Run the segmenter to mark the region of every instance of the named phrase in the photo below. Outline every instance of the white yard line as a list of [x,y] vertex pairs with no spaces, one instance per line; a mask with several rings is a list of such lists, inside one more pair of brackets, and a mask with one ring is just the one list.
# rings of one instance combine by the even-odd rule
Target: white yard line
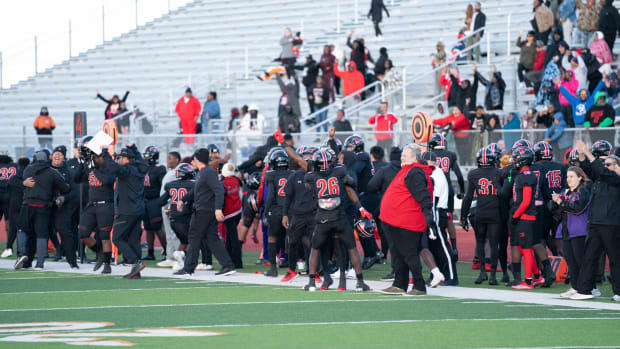
[[[543,305],[620,311],[620,303],[607,303],[592,301],[577,301],[559,298],[559,294],[507,290],[463,287],[440,287],[433,289],[427,289],[427,295],[434,296],[449,297],[459,299],[489,301],[511,302]],[[214,281],[261,285],[302,287],[307,281],[306,277],[298,278],[288,283],[281,283],[279,278],[267,278],[260,274],[238,273],[228,276],[215,276],[215,271],[200,271],[189,277],[172,276],[172,269],[156,268],[147,268],[141,272],[144,277],[158,277],[173,278],[190,281]],[[62,272],[67,274],[94,275],[92,271],[83,269],[71,270],[66,263],[58,262],[46,262],[45,267],[46,271]],[[365,281],[369,286],[376,291],[389,287],[392,283],[379,281]],[[14,259],[0,259],[0,269],[13,269]],[[113,275],[120,275],[127,271],[123,269],[113,266]],[[351,290],[355,288],[355,280],[347,280],[347,289]],[[128,280],[128,282],[140,282],[140,280]]]
[[[228,285],[215,285],[211,286],[191,287],[182,287],[160,288],[156,287],[152,288],[143,288],[121,289],[102,289],[80,290],[68,290],[46,291],[36,291],[14,292],[0,292],[0,295],[10,295],[33,294],[44,294],[75,293],[93,293],[100,292],[104,293],[109,292],[136,291],[170,290],[189,290],[202,289],[225,288],[237,288],[240,286]],[[250,287],[255,288],[259,288],[270,287],[266,285],[243,285],[244,288]]]

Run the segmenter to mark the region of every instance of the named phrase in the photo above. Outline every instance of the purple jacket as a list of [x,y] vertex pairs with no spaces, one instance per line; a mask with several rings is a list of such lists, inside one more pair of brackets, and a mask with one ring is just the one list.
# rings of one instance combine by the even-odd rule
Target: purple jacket
[[566,240],[578,237],[585,236],[587,232],[587,221],[590,202],[590,194],[586,187],[582,187],[579,191],[573,192],[567,189],[565,193],[562,202],[559,206],[555,205],[553,206],[561,210],[562,220],[556,231],[556,238]]

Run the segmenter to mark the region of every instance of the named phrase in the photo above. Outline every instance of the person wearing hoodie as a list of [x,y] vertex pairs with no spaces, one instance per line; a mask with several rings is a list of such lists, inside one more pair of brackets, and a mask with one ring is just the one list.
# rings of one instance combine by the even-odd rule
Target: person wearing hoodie
[[364,42],[361,38],[357,38],[352,42],[351,40],[354,30],[351,30],[347,38],[347,45],[351,50],[350,61],[355,63],[358,70],[364,75],[367,69],[366,62]]
[[575,5],[574,0],[564,0],[558,7],[558,16],[562,26],[562,31],[565,35],[564,41],[569,45],[572,45],[572,38],[573,28],[577,22],[576,9]]
[[[347,63],[348,70],[344,71],[340,71],[338,67],[339,60],[335,60],[334,68],[334,72],[336,76],[341,78],[343,83],[343,88],[344,96],[347,97],[364,88],[364,76],[362,72],[357,69],[358,67],[356,61],[351,61]],[[359,94],[354,97],[359,99]]]
[[[470,80],[464,79],[459,84],[459,79],[455,76],[451,74],[450,76],[451,82],[451,88],[450,93],[453,94],[451,97],[460,110],[462,110],[465,115],[469,115],[469,113],[475,111],[476,105],[476,98],[478,86],[479,76],[480,75],[474,74],[474,83],[471,84]],[[476,66],[474,63],[473,68],[474,73],[476,72]]]
[[42,270],[47,253],[48,241],[50,235],[49,231],[51,215],[51,205],[54,199],[54,193],[67,194],[71,190],[71,186],[60,173],[52,168],[49,159],[49,151],[41,150],[34,154],[32,163],[24,170],[23,177],[24,192],[18,227],[17,239],[18,243],[18,258],[14,268],[19,269],[30,266],[33,261],[36,251],[37,257],[35,269]]
[[41,148],[52,149],[52,133],[56,127],[55,123],[51,116],[49,116],[48,108],[45,106],[43,106],[40,111],[40,115],[34,120],[33,126],[37,134],[39,143]]
[[455,106],[457,101],[456,98],[456,93],[452,93],[452,76],[456,77],[458,83],[460,86],[461,81],[459,77],[459,73],[458,68],[451,69],[447,66],[442,69],[442,74],[439,80],[439,84],[445,88],[445,99],[449,107]]
[[583,61],[587,71],[588,88],[591,94],[594,94],[594,90],[597,85],[602,79],[602,75],[599,70],[601,66],[597,57],[588,49],[583,49],[581,55]]
[[380,55],[375,64],[374,69],[375,76],[378,77],[385,74],[385,63],[389,58],[386,47],[381,47],[379,51]]
[[604,3],[599,15],[598,30],[602,32],[608,45],[609,49],[613,52],[613,48],[615,43],[616,36],[620,31],[620,15],[617,9],[613,4],[613,0],[600,0]]
[[315,83],[316,79],[319,74],[319,65],[313,58],[311,54],[306,57],[306,63],[302,65],[295,65],[295,69],[300,70],[306,70],[306,72],[302,79],[302,83],[305,87],[306,91],[306,95],[308,98],[308,102],[310,113],[315,113],[315,105],[311,99],[309,99],[311,92],[310,86]]
[[[586,114],[594,102],[594,97],[590,95],[587,89],[582,89],[578,90],[577,96],[570,93],[564,86],[559,86],[560,93],[571,105],[573,109],[572,113],[574,125],[577,127],[583,127],[585,122]],[[601,90],[604,86],[604,82],[600,81],[595,89],[595,93]]]
[[479,72],[475,72],[476,77],[482,84],[486,86],[485,101],[485,106],[487,110],[503,110],[504,95],[506,87],[506,84],[503,79],[501,72],[496,71],[495,64],[491,68],[492,77],[490,81],[483,77]]
[[600,130],[594,131],[595,130],[590,131],[590,127],[613,127],[615,119],[615,112],[612,106],[607,103],[607,94],[602,91],[597,91],[594,96],[594,104],[588,110],[585,117],[584,127],[586,128],[586,131],[590,132],[590,136],[592,140],[597,139],[602,139],[610,141],[613,141],[614,137],[615,131]]
[[[513,112],[509,112],[507,118],[506,123],[503,127],[504,130],[517,130],[521,129],[521,121],[517,113]],[[521,134],[518,132],[503,132],[504,143],[507,145],[511,145],[521,138]]]
[[601,32],[597,31],[593,38],[593,42],[590,44],[589,48],[591,52],[598,60],[601,65],[609,63],[616,63],[611,52],[610,48],[607,43],[605,39],[605,35]]
[[552,58],[559,55],[559,46],[562,44],[567,44],[564,40],[564,36],[559,28],[556,27],[553,29],[552,40],[546,48],[544,63],[545,67]]
[[[432,64],[433,69],[436,69],[446,63],[447,59],[447,55],[445,49],[445,45],[442,41],[438,41],[436,45],[436,52],[431,53],[430,56],[433,57]],[[435,72],[435,78],[433,83],[435,96],[441,93],[441,88],[439,82],[442,73],[438,69]]]
[[[555,84],[556,89],[559,89],[559,86],[563,86],[571,95],[576,95],[578,88],[578,82],[573,78],[574,72],[571,68],[571,70],[566,70],[562,75],[562,79],[556,79]],[[564,97],[561,93],[558,97],[560,105],[560,112],[564,115],[566,123],[570,127],[575,127],[573,116],[571,103]]]
[[277,73],[276,77],[279,87],[282,93],[279,104],[279,114],[280,118],[285,111],[287,105],[291,106],[292,112],[298,119],[301,115],[300,105],[299,98],[299,82],[296,76],[291,80],[290,78],[285,85],[283,81],[281,76]]
[[555,79],[561,77],[561,73],[557,64],[558,57],[554,58],[556,59],[551,60],[544,70],[543,76],[540,87],[536,96],[536,105],[547,105],[551,103],[557,103],[557,93],[553,86]]
[[470,130],[471,126],[469,121],[457,106],[453,106],[451,114],[443,118],[433,120],[434,125],[450,127],[455,137],[456,146],[459,153],[459,158],[464,159],[471,157],[471,145],[469,139],[469,133],[463,131]]
[[488,132],[488,143],[496,143],[502,138],[502,134],[498,132],[493,132],[493,131],[502,129],[501,123],[498,115],[494,114],[488,114],[486,116],[484,125],[482,130]]
[[336,58],[332,53],[329,45],[325,45],[323,49],[323,54],[322,54],[319,62],[319,66],[322,72],[323,79],[325,83],[330,88],[330,94],[331,102],[335,101],[334,86],[334,73],[333,68]]
[[551,126],[547,130],[545,134],[545,141],[551,143],[555,154],[555,158],[561,159],[566,150],[572,146],[573,140],[572,134],[564,131],[568,126],[561,112],[556,112],[553,116],[553,121]]

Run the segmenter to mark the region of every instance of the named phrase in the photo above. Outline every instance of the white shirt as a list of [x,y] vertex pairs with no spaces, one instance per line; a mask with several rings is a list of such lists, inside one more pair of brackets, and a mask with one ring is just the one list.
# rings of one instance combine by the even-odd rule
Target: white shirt
[[432,171],[431,177],[434,183],[433,188],[433,201],[435,201],[434,197],[435,198],[439,198],[437,203],[436,208],[447,209],[448,207],[448,203],[449,189],[447,180],[445,175],[443,171],[437,166],[433,172]]
[[262,133],[263,128],[264,124],[264,117],[259,113],[256,118],[257,119],[252,119],[248,112],[240,121],[240,131],[244,132],[248,132],[253,131],[257,133]]

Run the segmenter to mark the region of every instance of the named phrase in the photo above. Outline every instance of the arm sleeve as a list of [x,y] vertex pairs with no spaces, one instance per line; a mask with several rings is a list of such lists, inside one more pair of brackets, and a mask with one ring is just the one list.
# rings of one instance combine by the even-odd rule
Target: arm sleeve
[[489,80],[488,80],[478,72],[476,72],[475,75],[478,78],[479,82],[486,86],[489,84]]
[[461,220],[468,216],[469,211],[473,197],[475,186],[470,179],[469,181],[468,179],[468,184],[467,191],[464,198],[461,208]]
[[367,185],[367,192],[370,193],[375,193],[379,192],[383,182],[383,171],[379,170],[370,180]]
[[130,92],[131,91],[126,91],[121,101],[124,102],[125,102]]
[[102,171],[110,173],[116,174],[117,177],[121,178],[125,178],[129,176],[131,172],[128,166],[121,166],[116,163],[105,151],[102,159],[104,159],[104,163],[102,167]]
[[70,184],[69,184],[59,172],[55,171],[54,184],[54,185],[62,194],[66,194],[70,192],[71,188]]
[[276,74],[276,78],[278,85],[279,86],[282,93],[286,93],[286,90],[284,85],[280,76],[280,74]]
[[105,102],[106,103],[110,103],[110,101],[106,99],[101,95],[99,94],[97,94],[97,98]]
[[426,174],[420,169],[413,168],[415,169],[410,170],[405,178],[405,184],[410,193],[415,200],[419,203],[423,213],[432,208],[432,199],[430,194],[427,188],[428,184]]
[[288,178],[285,188],[285,197],[283,209],[283,216],[288,216],[289,211],[292,204],[295,200],[295,194],[296,196],[295,187],[294,179],[295,175],[293,172]]
[[267,188],[267,197],[264,203],[264,212],[267,213],[269,212],[271,204],[275,197],[275,186],[270,187],[270,183],[269,179],[267,179],[264,184],[264,188]]
[[533,187],[531,186],[524,186],[523,189],[523,199],[521,203],[513,215],[513,218],[519,218],[525,211],[529,206],[531,202]]
[[465,190],[464,185],[464,179],[460,168],[456,160],[451,162],[452,166],[452,169],[454,172],[456,176],[460,191],[462,194]]
[[342,77],[342,73],[339,69],[337,64],[334,63],[334,74],[339,77]]
[[592,168],[592,172],[596,175],[596,179],[602,182],[613,185],[620,185],[620,176],[614,172],[608,169],[603,165],[602,161],[595,161],[591,163]]
[[613,125],[614,121],[612,117],[607,117],[598,125],[601,127],[608,127]]
[[159,205],[161,206],[165,206],[170,198],[169,192],[166,189],[162,194],[159,199]]
[[353,49],[353,46],[351,42],[351,36],[349,36],[348,35],[346,44],[349,48]]

